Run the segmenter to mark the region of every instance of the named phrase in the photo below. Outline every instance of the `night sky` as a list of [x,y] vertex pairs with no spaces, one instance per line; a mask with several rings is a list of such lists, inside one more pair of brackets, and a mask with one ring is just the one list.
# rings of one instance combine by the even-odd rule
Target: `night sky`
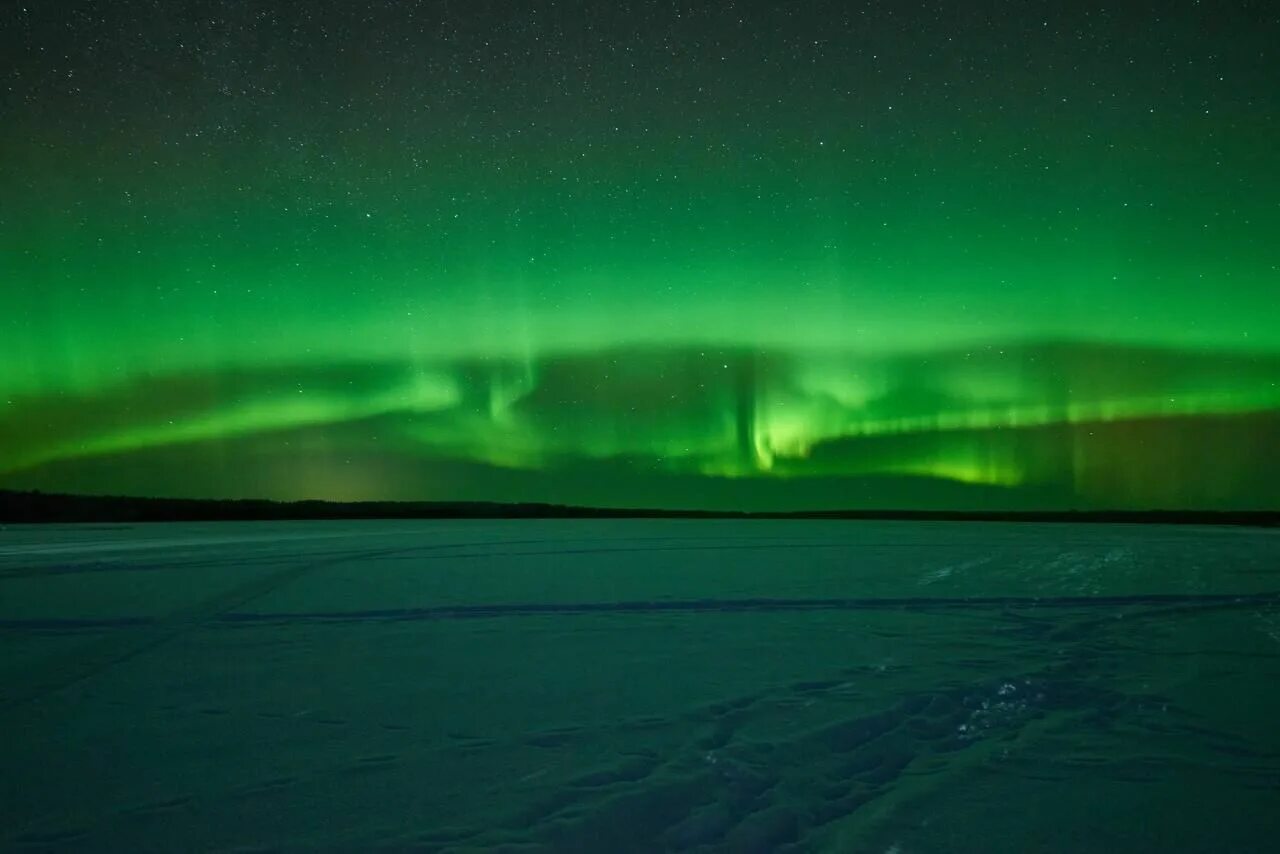
[[749,3],[661,2],[19,1],[0,15],[0,487],[200,497],[553,501],[618,506],[749,508],[1280,508],[1280,7],[1265,2]]

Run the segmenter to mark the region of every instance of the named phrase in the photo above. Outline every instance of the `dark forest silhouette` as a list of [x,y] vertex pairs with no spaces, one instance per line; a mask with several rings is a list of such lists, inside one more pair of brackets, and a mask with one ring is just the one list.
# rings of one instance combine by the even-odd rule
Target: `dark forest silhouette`
[[533,503],[465,502],[333,502],[316,500],[283,502],[260,499],[217,500],[75,495],[24,491],[0,491],[0,522],[21,523],[300,520],[403,519],[706,518],[745,519],[753,518],[948,521],[1095,522],[1280,526],[1280,511],[1191,511],[1187,510],[994,512],[988,511],[880,510],[760,512],[609,508]]

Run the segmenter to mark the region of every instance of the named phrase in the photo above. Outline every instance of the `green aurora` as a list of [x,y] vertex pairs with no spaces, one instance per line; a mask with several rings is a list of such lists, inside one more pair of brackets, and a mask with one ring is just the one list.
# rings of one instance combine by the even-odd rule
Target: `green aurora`
[[1110,23],[1105,40],[1081,12],[1046,7],[1024,19],[928,20],[899,32],[889,5],[851,21],[830,6],[783,21],[780,10],[655,12],[637,38],[637,8],[599,4],[519,15],[488,7],[463,20],[407,3],[360,12],[326,3],[326,25],[301,12],[198,14],[129,2],[104,11],[89,3],[18,12],[0,149],[0,487],[207,497],[552,501],[606,505],[741,508],[1280,508],[1280,120],[1273,44],[1241,17],[1208,29],[1206,9]]

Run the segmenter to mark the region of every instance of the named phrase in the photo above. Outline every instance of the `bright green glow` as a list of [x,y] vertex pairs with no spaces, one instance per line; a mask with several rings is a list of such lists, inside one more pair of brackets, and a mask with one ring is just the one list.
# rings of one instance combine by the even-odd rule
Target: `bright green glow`
[[[611,476],[626,485],[627,472],[740,479],[773,478],[893,476],[1013,489],[1064,485],[1085,505],[1169,500],[1148,488],[1151,462],[1112,460],[1120,469],[1099,480],[1099,450],[1080,438],[1108,425],[1139,425],[1138,441],[1157,440],[1168,427],[1206,416],[1248,419],[1280,411],[1280,357],[1058,345],[873,357],[802,351],[630,349],[523,359],[441,359],[180,375],[118,384],[75,397],[13,395],[5,425],[3,471],[21,485],[50,465],[176,447],[225,461],[225,446],[256,437],[279,455],[378,453],[401,459],[472,461],[506,469],[542,472],[550,485],[565,464],[627,462]],[[1253,450],[1204,434],[1188,450],[1212,455],[1204,463],[1219,472],[1247,464]],[[1173,494],[1199,496],[1205,467],[1195,464],[1188,475],[1158,481]],[[333,438],[312,438],[296,448],[297,431],[333,431]],[[415,480],[382,483],[397,496]],[[379,487],[365,483],[361,497],[379,497]],[[281,495],[306,495],[286,482]],[[1232,496],[1214,493],[1215,507]],[[1069,431],[1046,439],[1045,430]]]
[[[260,212],[248,250],[204,236],[228,227],[215,211],[188,230],[137,225],[128,235],[138,259],[103,259],[96,235],[52,235],[5,252],[5,282],[30,282],[0,292],[6,356],[0,364],[0,483],[49,486],[41,468],[71,461],[276,434],[281,455],[298,455],[288,432],[385,419],[355,445],[409,458],[462,460],[544,473],[554,500],[557,469],[568,462],[625,460],[609,499],[616,504],[663,503],[628,482],[626,470],[723,477],[902,476],[1013,488],[1046,486],[1066,491],[1085,506],[1139,503],[1167,506],[1278,503],[1280,491],[1204,492],[1200,471],[1161,485],[1167,495],[1081,479],[1087,464],[1045,469],[1037,458],[1064,454],[1062,447],[989,447],[971,436],[1062,425],[1266,412],[1280,409],[1273,273],[1241,261],[1231,299],[1187,281],[1177,259],[1154,261],[1111,291],[1097,284],[1101,268],[1079,270],[1078,285],[1061,284],[1073,262],[1038,255],[1029,236],[984,246],[975,232],[995,227],[995,212],[970,226],[981,259],[960,267],[948,241],[922,239],[920,251],[862,269],[816,260],[798,226],[775,237],[776,257],[716,270],[715,261],[744,251],[731,234],[763,227],[747,209],[694,245],[653,210],[624,241],[597,225],[610,208],[604,201],[581,214],[580,266],[523,262],[497,237],[458,268],[431,267],[442,247],[401,236],[418,217],[409,211],[387,225],[348,221],[356,234],[309,247],[296,245],[298,224]],[[835,462],[811,452],[826,443],[898,435],[940,436],[927,448],[881,448]],[[383,477],[364,482],[356,497],[417,494]],[[327,474],[319,488],[343,498],[357,478]],[[312,495],[299,479],[266,487],[285,498]],[[838,239],[848,255],[869,238],[851,226]],[[110,491],[129,487],[93,476],[72,486]],[[999,284],[976,281],[974,268],[1001,271]],[[187,493],[205,494],[197,461]],[[478,235],[511,231],[479,218]],[[1034,341],[1073,339],[1098,343],[1042,346]],[[115,216],[104,210],[93,222],[104,232]],[[1221,235],[1212,252],[1237,252]],[[363,263],[371,239],[385,247]],[[479,272],[481,255],[502,275]],[[645,256],[651,246],[666,247],[651,263]],[[1180,452],[1216,454],[1207,444]],[[1053,268],[1056,287],[1037,279]],[[1112,230],[1099,213],[1098,234]],[[499,486],[482,497],[506,498]]]
[[[1010,506],[1280,506],[1275,433],[1280,404],[1279,119],[1263,50],[1224,48],[1181,17],[1115,56],[1108,41],[1065,39],[1031,48],[1008,32],[950,59],[963,70],[990,52],[991,75],[937,71],[909,46],[862,43],[859,33],[908,32],[940,57],[962,45],[931,22],[792,20],[814,46],[830,27],[850,27],[819,69],[762,62],[778,23],[749,27],[738,48],[652,61],[627,80],[623,63],[598,63],[582,84],[601,87],[589,100],[549,101],[539,81],[567,79],[543,43],[505,45],[511,56],[536,57],[525,75],[487,73],[442,88],[415,63],[432,51],[378,42],[401,29],[384,9],[372,63],[410,59],[404,74],[335,106],[369,71],[276,32],[260,38],[294,83],[249,97],[220,79],[191,97],[122,60],[69,77],[48,58],[100,55],[42,43],[36,26],[23,49],[35,94],[6,103],[0,163],[0,486],[293,497],[546,499],[624,504],[873,506],[881,502],[965,506],[968,484]],[[154,66],[188,68],[187,83],[209,83],[168,45],[226,60],[202,23],[178,12]],[[1168,58],[1200,50],[1193,78],[1166,84]],[[882,498],[867,478],[912,480],[918,490]],[[330,14],[358,33],[366,15],[335,7]],[[525,31],[484,27],[486,48]],[[119,33],[140,31],[121,4]]]
[[93,424],[70,440],[36,436],[27,445],[15,439],[9,448],[17,453],[5,462],[8,470],[18,470],[61,459],[119,453],[160,445],[179,444],[365,418],[393,413],[406,416],[450,408],[458,402],[458,390],[444,378],[418,375],[400,387],[343,393],[344,389],[326,389],[317,394],[298,389],[296,396],[291,389],[277,389],[256,399],[217,401],[210,407],[181,412],[112,429]]

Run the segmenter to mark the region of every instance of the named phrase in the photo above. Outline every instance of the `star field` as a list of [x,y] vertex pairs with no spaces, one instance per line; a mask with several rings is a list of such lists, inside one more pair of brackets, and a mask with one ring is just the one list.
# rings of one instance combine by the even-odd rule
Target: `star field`
[[629,506],[806,507],[1279,507],[1280,471],[1268,453],[1280,436],[1280,90],[1275,86],[1280,19],[1265,3],[748,3],[82,2],[17,4],[0,25],[0,116],[0,486],[194,496],[544,500]]

